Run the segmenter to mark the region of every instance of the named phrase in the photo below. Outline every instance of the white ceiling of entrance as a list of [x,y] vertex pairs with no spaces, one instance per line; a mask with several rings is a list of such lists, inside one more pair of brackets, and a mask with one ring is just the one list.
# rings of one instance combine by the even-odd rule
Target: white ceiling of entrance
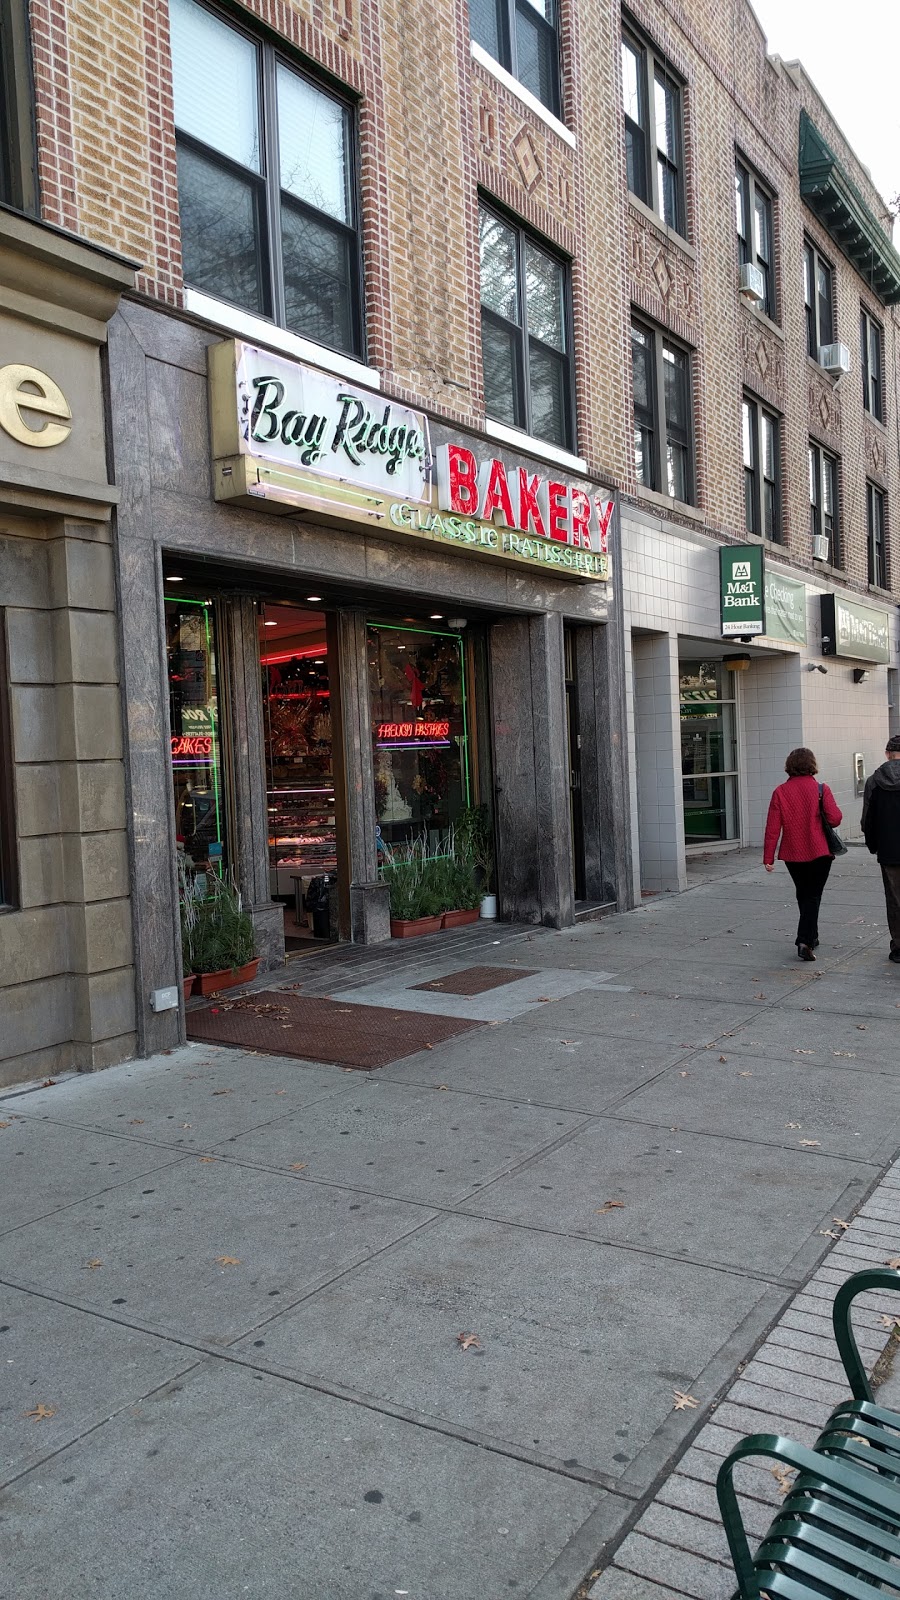
[[320,649],[324,654],[326,647],[325,618],[323,613],[286,605],[265,605],[259,624],[260,641],[267,653],[277,649],[279,655],[294,648],[305,652],[312,648]]

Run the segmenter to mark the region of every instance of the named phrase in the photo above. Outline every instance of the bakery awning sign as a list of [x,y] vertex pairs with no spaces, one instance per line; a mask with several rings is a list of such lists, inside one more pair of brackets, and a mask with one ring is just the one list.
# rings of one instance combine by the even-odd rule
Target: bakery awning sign
[[507,464],[493,455],[480,460],[470,446],[451,442],[433,452],[425,414],[312,367],[234,339],[211,347],[208,354],[215,496],[281,514],[311,514],[319,520],[372,525],[388,538],[413,537],[482,557],[540,566],[564,577],[606,579],[609,575],[609,542],[615,503],[611,493],[549,473]]

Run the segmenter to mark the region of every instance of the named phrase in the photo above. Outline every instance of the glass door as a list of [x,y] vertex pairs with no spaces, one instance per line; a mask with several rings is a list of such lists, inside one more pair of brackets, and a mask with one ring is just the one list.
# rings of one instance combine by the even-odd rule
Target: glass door
[[569,759],[569,788],[571,835],[573,858],[573,888],[576,901],[583,901],[585,896],[584,834],[582,796],[581,741],[577,681],[577,673],[574,629],[567,627],[564,633],[564,645],[567,740]]
[[441,630],[372,623],[367,628],[375,776],[375,796],[380,850],[387,857],[394,845],[424,837],[428,855],[440,854],[448,831],[470,799],[466,697],[461,636]]
[[165,596],[165,607],[170,727],[170,752],[177,846],[189,872],[221,871],[228,863],[219,682],[213,600]]
[[679,670],[682,767],[685,841],[687,846],[716,843],[738,839],[740,832],[737,780],[737,722],[734,673],[726,672],[721,661],[681,661]]

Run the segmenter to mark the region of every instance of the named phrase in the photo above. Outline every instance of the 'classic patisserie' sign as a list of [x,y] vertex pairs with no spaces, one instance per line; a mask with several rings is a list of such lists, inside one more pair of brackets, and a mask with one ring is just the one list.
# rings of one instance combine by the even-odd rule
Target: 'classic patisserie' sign
[[563,479],[560,474],[510,466],[494,455],[480,461],[470,447],[457,443],[443,444],[433,453],[426,415],[312,367],[232,339],[209,349],[210,394],[216,498],[260,506],[273,513],[309,512],[321,519],[375,525],[388,537],[412,536],[472,554],[542,566],[561,576],[606,579],[609,575],[609,538],[615,503],[611,494]]

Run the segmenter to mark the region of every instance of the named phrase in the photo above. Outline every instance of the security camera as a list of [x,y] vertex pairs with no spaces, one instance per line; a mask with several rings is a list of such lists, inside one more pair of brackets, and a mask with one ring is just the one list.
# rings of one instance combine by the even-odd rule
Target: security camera
[[828,668],[821,664],[817,664],[817,670],[823,674],[827,674]]

